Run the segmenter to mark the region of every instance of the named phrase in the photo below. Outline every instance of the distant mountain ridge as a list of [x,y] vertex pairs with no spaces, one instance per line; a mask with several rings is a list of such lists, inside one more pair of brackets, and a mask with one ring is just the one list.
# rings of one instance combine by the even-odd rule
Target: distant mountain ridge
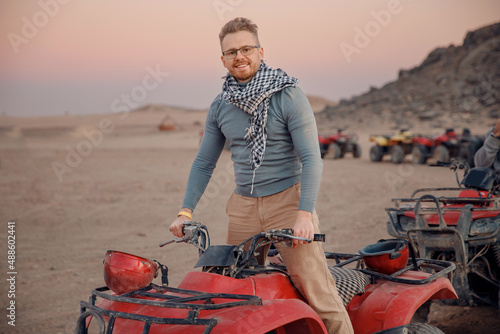
[[341,123],[377,121],[392,128],[411,127],[416,122],[430,122],[433,127],[450,127],[482,122],[485,118],[500,119],[500,22],[467,33],[462,45],[435,48],[420,65],[408,70],[400,70],[398,79],[385,85],[381,88],[372,88],[364,94],[340,101],[337,106],[326,106],[318,116],[319,121],[336,121]]
[[[206,112],[209,108],[201,109],[196,109],[178,106],[167,105],[161,104],[147,104],[139,107],[131,111],[134,112],[167,112],[173,109],[186,111],[193,112]],[[318,112],[323,110],[327,106],[332,106],[336,104],[336,103],[328,99],[319,96],[313,95],[308,94],[307,97],[314,112]]]

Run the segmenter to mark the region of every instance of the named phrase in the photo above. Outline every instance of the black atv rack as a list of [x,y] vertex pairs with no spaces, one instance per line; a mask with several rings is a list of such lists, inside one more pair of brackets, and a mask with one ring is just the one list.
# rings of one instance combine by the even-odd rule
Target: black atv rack
[[[143,334],[149,333],[151,324],[186,325],[198,325],[206,327],[202,334],[210,333],[213,328],[217,325],[217,319],[213,318],[202,319],[198,317],[201,310],[212,310],[249,305],[262,305],[261,297],[249,295],[209,293],[168,287],[152,284],[144,288],[120,295],[114,295],[105,292],[110,290],[107,287],[94,288],[88,302],[80,301],[81,310],[81,314],[78,319],[75,334],[87,334],[86,321],[87,317],[92,316],[96,318],[99,323],[99,334],[111,334],[114,328],[115,320],[119,318],[139,321],[144,322]],[[96,301],[97,297],[116,302],[145,305],[158,307],[184,309],[189,309],[186,318],[172,318],[154,317],[137,314],[108,310],[96,306]],[[212,303],[212,299],[222,299],[233,300],[223,303]],[[108,322],[107,331],[105,328],[105,321],[103,317],[109,317]],[[184,296],[168,295],[166,292],[183,295]],[[150,291],[155,289],[155,293]]]
[[[480,191],[476,189],[450,187],[444,188],[421,188],[414,191],[409,198],[394,198],[390,200],[395,203],[397,209],[399,209],[399,203],[414,203],[420,200],[422,202],[435,202],[435,200],[431,198],[424,198],[414,197],[420,193],[427,192],[455,191],[459,191],[468,190],[477,191],[479,197],[463,197],[453,196],[447,197],[445,196],[437,197],[438,201],[443,204],[477,204],[485,206],[488,205],[492,205],[487,210],[496,210],[500,209],[500,198],[496,197],[492,197],[489,193],[487,197],[483,197]],[[481,208],[481,210],[485,210],[485,208]]]
[[[408,265],[404,268],[390,275],[385,274],[367,269],[365,270],[361,254],[349,254],[325,252],[326,258],[335,260],[337,264],[333,267],[342,267],[357,262],[357,268],[353,269],[361,272],[371,277],[373,283],[378,278],[384,279],[392,282],[405,284],[418,285],[426,284],[437,279],[437,278],[447,276],[449,277],[456,266],[453,262],[427,259],[410,257]],[[432,275],[424,279],[410,279],[399,277],[409,270],[425,272],[434,271]]]

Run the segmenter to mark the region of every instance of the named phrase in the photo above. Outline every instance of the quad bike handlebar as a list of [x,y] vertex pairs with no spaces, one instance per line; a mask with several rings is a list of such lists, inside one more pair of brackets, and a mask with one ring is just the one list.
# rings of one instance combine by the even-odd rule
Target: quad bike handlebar
[[198,248],[201,255],[206,249],[210,247],[210,239],[207,227],[199,222],[188,221],[183,224],[183,232],[184,236],[181,238],[174,238],[167,241],[159,244],[159,247],[162,247],[172,243],[179,243],[183,242],[186,243],[191,244]]
[[[182,242],[192,244],[198,248],[203,252],[210,246],[210,240],[207,227],[198,222],[191,221],[183,223],[183,232],[184,236],[181,238],[174,238],[159,244],[159,248],[172,243],[180,243]],[[313,239],[294,236],[292,229],[283,229],[279,230],[272,230],[264,232],[261,232],[243,241],[238,247],[242,246],[251,241],[255,244],[260,238],[269,239],[264,243],[275,243],[280,242],[288,247],[292,247],[292,241],[295,240],[304,241],[308,243],[315,241],[324,242],[325,240],[325,234],[314,234]],[[263,245],[261,242],[255,249]]]
[[[183,242],[193,245],[199,249],[201,266],[206,267],[208,262],[208,266],[217,267],[230,267],[229,276],[235,276],[247,267],[256,251],[261,247],[266,245],[280,243],[287,247],[292,247],[294,240],[303,241],[309,243],[314,241],[325,242],[325,234],[314,234],[313,239],[295,236],[292,229],[287,229],[271,230],[258,233],[248,238],[238,245],[219,245],[210,247],[210,238],[208,232],[207,227],[198,222],[184,222],[183,229],[184,236],[181,238],[175,238],[159,244],[160,247],[173,243],[179,243]],[[202,254],[204,259],[201,261]]]

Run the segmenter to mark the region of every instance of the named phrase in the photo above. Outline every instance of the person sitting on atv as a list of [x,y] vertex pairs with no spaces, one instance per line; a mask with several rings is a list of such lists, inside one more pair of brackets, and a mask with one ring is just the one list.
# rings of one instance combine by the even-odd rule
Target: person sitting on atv
[[500,118],[496,123],[495,127],[488,131],[483,146],[475,153],[474,160],[475,166],[480,167],[485,167],[492,168],[496,173],[500,173],[500,153],[499,155],[500,147]]
[[[314,207],[319,189],[322,168],[315,117],[306,96],[297,86],[298,79],[288,76],[282,69],[273,69],[263,62],[264,51],[258,40],[257,25],[245,18],[236,18],[225,24],[219,35],[223,66],[228,70],[222,90],[212,103],[207,114],[203,139],[191,168],[183,204],[178,216],[170,226],[170,231],[177,237],[182,237],[182,227],[184,222],[192,219],[192,213],[205,190],[227,139],[231,152],[235,176],[236,187],[227,204],[226,210],[229,220],[227,235],[227,244],[236,245],[257,233],[274,229],[292,228],[295,236],[313,239],[314,233],[319,233],[319,222]],[[295,240],[292,248],[280,244],[276,245],[284,261],[292,281],[323,321],[329,333],[353,333],[352,325],[329,270],[321,243]],[[260,250],[259,263],[264,264],[268,249]]]

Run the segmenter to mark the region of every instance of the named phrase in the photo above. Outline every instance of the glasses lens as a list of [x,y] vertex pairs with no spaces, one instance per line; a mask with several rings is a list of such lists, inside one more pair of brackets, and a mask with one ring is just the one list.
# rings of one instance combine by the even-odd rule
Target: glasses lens
[[233,49],[229,50],[228,50],[224,52],[224,56],[227,58],[234,58],[236,56],[237,52],[237,50]]
[[227,58],[235,58],[237,54],[238,51],[240,51],[242,55],[246,56],[252,54],[256,46],[245,46],[239,49],[231,49],[224,52],[223,55],[224,56]]
[[241,53],[245,56],[249,55],[253,53],[254,47],[250,46],[245,46],[240,49]]

